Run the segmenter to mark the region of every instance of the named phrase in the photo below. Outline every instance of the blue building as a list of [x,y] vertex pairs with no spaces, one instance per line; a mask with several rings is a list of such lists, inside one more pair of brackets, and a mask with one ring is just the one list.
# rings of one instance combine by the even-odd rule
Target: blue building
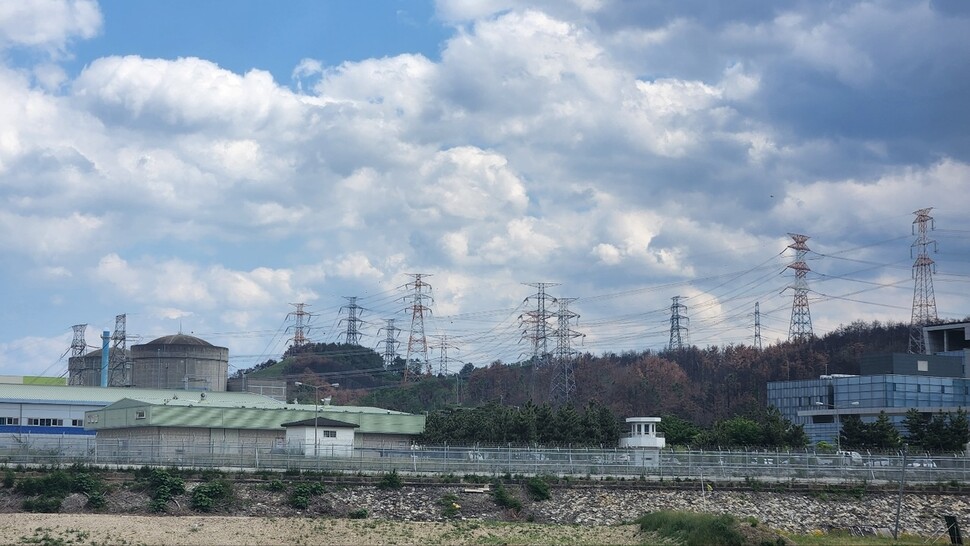
[[778,408],[784,417],[796,424],[802,425],[812,444],[822,441],[837,444],[842,419],[849,415],[856,415],[869,424],[884,411],[902,435],[906,432],[902,424],[906,413],[913,408],[925,413],[950,412],[970,407],[970,377],[967,372],[970,352],[970,322],[926,327],[923,332],[929,354],[889,354],[864,357],[860,363],[860,375],[825,374],[817,379],[771,382],[767,385],[767,403]]

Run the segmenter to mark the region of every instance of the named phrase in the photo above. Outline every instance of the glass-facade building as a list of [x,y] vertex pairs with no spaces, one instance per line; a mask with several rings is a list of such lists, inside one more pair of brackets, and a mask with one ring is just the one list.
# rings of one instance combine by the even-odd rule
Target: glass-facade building
[[836,444],[841,421],[846,415],[858,415],[864,422],[872,423],[884,410],[901,434],[907,433],[902,423],[908,410],[914,408],[921,412],[934,413],[939,411],[950,412],[970,407],[970,377],[967,372],[967,356],[970,352],[970,344],[966,340],[970,327],[966,323],[929,327],[923,330],[927,339],[947,340],[946,347],[940,342],[929,342],[930,350],[936,348],[937,354],[896,354],[865,357],[860,363],[860,375],[825,375],[816,379],[770,382],[767,387],[767,403],[778,408],[784,417],[796,424],[802,425],[812,444],[822,441]]

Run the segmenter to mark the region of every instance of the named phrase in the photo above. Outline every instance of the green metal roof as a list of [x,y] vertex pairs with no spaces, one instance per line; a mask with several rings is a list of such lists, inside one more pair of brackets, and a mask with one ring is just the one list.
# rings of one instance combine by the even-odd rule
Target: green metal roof
[[101,409],[86,412],[85,427],[93,430],[144,427],[174,427],[279,430],[283,424],[317,417],[329,419],[359,426],[359,433],[418,434],[424,431],[426,416],[383,410],[374,413],[374,408],[361,408],[368,411],[353,412],[350,406],[344,406],[338,411],[329,411],[331,406],[285,406],[257,408],[224,407],[202,404],[155,404],[126,399]]

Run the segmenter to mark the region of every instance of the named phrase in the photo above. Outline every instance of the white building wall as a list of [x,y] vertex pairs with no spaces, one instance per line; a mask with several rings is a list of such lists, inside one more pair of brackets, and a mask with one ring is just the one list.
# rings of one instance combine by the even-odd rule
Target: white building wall
[[[289,426],[286,431],[286,442],[291,448],[301,450],[307,456],[338,456],[345,457],[353,454],[355,432],[353,428],[318,427],[315,434],[314,427],[303,427]],[[330,431],[335,436],[328,436],[325,431]],[[317,446],[314,450],[314,440],[316,436]]]

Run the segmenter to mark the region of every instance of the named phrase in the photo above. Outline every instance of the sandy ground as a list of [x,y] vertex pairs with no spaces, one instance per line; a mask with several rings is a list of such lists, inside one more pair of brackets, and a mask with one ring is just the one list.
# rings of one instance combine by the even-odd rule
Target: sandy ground
[[641,534],[635,525],[607,526],[573,526],[521,523],[483,522],[471,520],[442,523],[428,522],[396,522],[370,519],[356,520],[321,518],[275,518],[196,516],[165,517],[91,514],[37,514],[11,513],[0,516],[0,543],[7,544],[169,545],[306,545],[327,544],[346,545],[405,544],[440,545],[495,544],[525,545],[544,544],[634,545],[657,542]]

